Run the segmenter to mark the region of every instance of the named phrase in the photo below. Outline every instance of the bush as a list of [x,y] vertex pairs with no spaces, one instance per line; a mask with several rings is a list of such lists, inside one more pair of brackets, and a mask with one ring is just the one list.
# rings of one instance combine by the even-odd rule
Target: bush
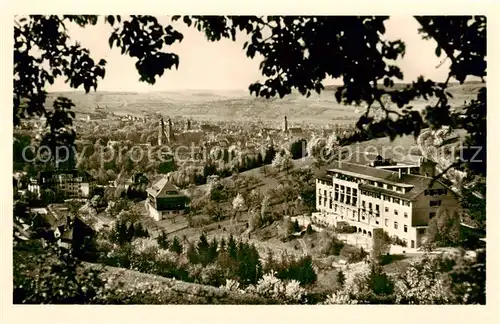
[[384,255],[388,254],[390,247],[391,240],[387,233],[382,229],[378,228],[373,230],[373,237],[372,254],[372,258],[375,262],[379,262]]
[[464,235],[460,221],[460,217],[457,211],[451,211],[441,207],[438,211],[437,216],[430,220],[426,232],[425,246],[430,249],[437,247],[460,246],[464,239]]
[[224,272],[220,267],[215,264],[211,264],[201,268],[201,270],[199,274],[199,279],[202,284],[214,286],[218,287],[219,286],[223,284],[224,284],[225,280],[224,276]]
[[304,288],[300,287],[300,283],[295,280],[282,280],[277,277],[275,271],[265,275],[257,282],[256,286],[249,286],[245,291],[249,293],[253,293],[263,297],[273,299],[278,299],[290,303],[294,303],[305,302],[306,293]]
[[340,256],[350,263],[355,263],[360,262],[364,260],[368,254],[363,248],[358,249],[358,248],[353,246],[345,245],[340,252]]
[[326,255],[340,255],[340,253],[342,249],[345,245],[343,242],[336,237],[335,236],[331,238],[328,244],[323,252]]
[[50,246],[44,250],[34,251],[27,253],[14,249],[13,258],[14,271],[13,296],[13,304],[96,304],[104,296],[103,291],[105,283],[100,279],[100,271],[93,269],[87,269],[83,267],[80,261],[66,254],[61,254],[57,247]]
[[302,285],[306,285],[314,283],[317,279],[317,275],[314,270],[311,256],[307,255],[298,259],[291,257],[283,257],[281,261],[276,261],[271,258],[267,260],[266,268],[267,270],[276,272],[276,277],[282,280],[296,280]]
[[336,230],[338,233],[349,234],[355,233],[357,232],[355,227],[353,226],[347,225],[343,225],[345,226],[340,226],[336,228]]
[[396,236],[393,236],[391,239],[391,244],[396,245],[402,246],[403,247],[407,247],[407,242],[403,241],[403,240]]

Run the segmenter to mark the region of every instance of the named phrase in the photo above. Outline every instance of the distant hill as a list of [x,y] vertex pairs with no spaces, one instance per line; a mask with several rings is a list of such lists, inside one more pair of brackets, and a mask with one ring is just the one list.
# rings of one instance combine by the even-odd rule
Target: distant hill
[[[258,98],[249,95],[247,91],[190,90],[171,92],[150,92],[146,93],[130,92],[92,92],[88,94],[76,91],[72,92],[49,93],[48,107],[57,96],[64,96],[70,98],[76,105],[75,111],[82,114],[94,112],[98,106],[103,110],[120,114],[126,114],[141,115],[158,112],[165,115],[217,120],[255,120],[259,118],[266,121],[279,120],[286,115],[291,122],[305,122],[321,124],[336,123],[351,123],[356,120],[363,111],[362,107],[347,106],[338,104],[335,98],[335,91],[338,86],[326,86],[324,91],[320,95],[314,94],[307,98],[297,93],[292,94],[282,99],[270,99]],[[462,105],[464,101],[472,99],[482,84],[477,82],[469,82],[462,85],[457,84],[452,86],[449,90],[454,97],[451,101],[452,105]],[[415,109],[422,108],[428,103],[422,99],[414,103]],[[405,84],[397,84],[396,88],[403,88]]]

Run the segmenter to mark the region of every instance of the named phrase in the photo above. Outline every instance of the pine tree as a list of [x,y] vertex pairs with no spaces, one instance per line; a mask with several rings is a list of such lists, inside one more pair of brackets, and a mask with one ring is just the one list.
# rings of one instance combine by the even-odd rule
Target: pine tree
[[255,246],[255,245],[252,244],[249,249],[249,279],[251,284],[256,284],[263,274],[263,269],[259,254]]
[[262,154],[259,152],[257,156],[257,162],[256,160],[257,166],[258,167],[259,167],[263,165],[264,161]]
[[126,238],[126,242],[131,242],[136,234],[135,227],[133,223],[131,223],[128,228],[127,231]]
[[238,251],[236,243],[232,234],[231,234],[228,241],[227,247],[227,251],[230,257],[234,259],[235,260],[237,260],[238,255]]
[[250,272],[251,263],[248,246],[241,241],[240,240],[237,246],[237,260],[239,264],[238,274],[242,282],[246,284],[250,283],[250,276],[251,276]]
[[128,240],[128,231],[127,226],[125,222],[117,221],[117,237],[116,235],[117,241],[120,245],[126,243]]
[[146,237],[146,232],[145,230],[140,222],[137,222],[139,223],[135,224],[135,231],[134,236],[137,237]]
[[210,245],[206,236],[203,232],[199,239],[196,249],[199,261],[204,265],[206,265],[210,263]]
[[166,232],[164,231],[163,230],[157,238],[158,245],[163,249],[168,249],[169,247],[169,243]]
[[294,225],[293,223],[293,228],[294,232],[299,232],[301,228],[300,227],[299,222],[298,224],[298,220],[295,220]]
[[224,237],[222,237],[219,245],[219,250],[220,252],[225,251],[226,251],[226,242]]
[[187,251],[187,256],[191,264],[196,264],[200,262],[200,259],[195,246],[193,243],[189,243]]
[[218,255],[218,246],[219,244],[216,238],[215,236],[210,243],[209,252],[209,262],[211,263],[215,261],[217,259]]
[[274,258],[274,254],[273,254],[272,250],[268,250],[264,266],[264,272],[268,273],[272,270],[275,270],[276,262]]
[[178,254],[181,254],[183,250],[183,248],[178,239],[177,236],[174,236],[170,249],[173,253],[174,252]]
[[337,276],[336,281],[339,287],[339,288],[343,288],[346,278],[342,270],[338,270],[340,271],[337,274]]

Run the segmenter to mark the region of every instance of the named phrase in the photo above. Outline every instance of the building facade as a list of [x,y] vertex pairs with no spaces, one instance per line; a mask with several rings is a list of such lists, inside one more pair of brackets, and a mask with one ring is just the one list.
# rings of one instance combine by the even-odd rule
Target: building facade
[[158,221],[170,216],[175,216],[180,214],[184,214],[188,207],[188,199],[186,195],[181,194],[177,188],[173,184],[169,183],[167,178],[163,178],[157,182],[151,187],[147,189],[147,198],[145,203],[149,216]]
[[[396,172],[344,162],[337,162],[323,174],[316,177],[316,208],[318,212],[314,217],[325,225],[337,225],[340,221],[355,227],[357,232],[372,237],[374,228],[382,228],[391,236],[395,236],[406,243],[408,248],[420,248],[429,220],[435,217],[439,208],[446,208],[453,209],[458,207],[457,195],[439,181],[432,182],[433,178],[426,176],[404,173],[400,170]],[[424,168],[429,175],[429,168]]]
[[44,189],[49,189],[62,198],[89,198],[97,184],[94,178],[89,173],[80,171],[75,169],[68,170],[60,169],[62,170],[48,171],[44,171],[39,173],[38,177],[29,179],[28,190],[40,197]]

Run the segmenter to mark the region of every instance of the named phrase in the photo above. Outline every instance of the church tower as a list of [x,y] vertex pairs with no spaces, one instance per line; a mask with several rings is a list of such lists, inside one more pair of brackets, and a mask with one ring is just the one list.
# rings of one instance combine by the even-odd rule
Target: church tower
[[158,137],[158,144],[160,147],[163,143],[163,139],[165,131],[164,129],[165,127],[164,123],[163,118],[160,118],[159,124]]
[[167,138],[169,146],[174,139],[174,134],[173,129],[172,122],[170,118],[168,118],[167,125],[167,129],[165,134]]

